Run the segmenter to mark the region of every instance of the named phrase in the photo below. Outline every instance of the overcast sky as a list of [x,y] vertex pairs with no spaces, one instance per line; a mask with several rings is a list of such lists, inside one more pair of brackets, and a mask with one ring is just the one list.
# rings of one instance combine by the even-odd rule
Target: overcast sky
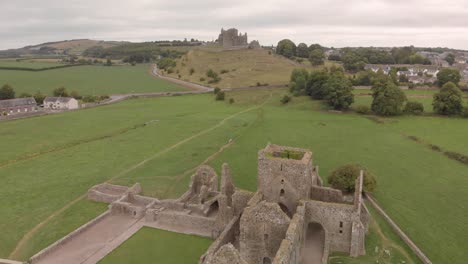
[[15,48],[50,41],[83,38],[106,40],[146,41],[169,39],[197,38],[201,40],[214,40],[222,27],[227,28],[236,27],[242,32],[248,32],[250,40],[257,39],[264,45],[276,44],[281,38],[289,38],[296,42],[317,43],[330,47],[357,46],[399,46],[408,45],[468,49],[468,0],[300,0],[242,0],[232,1],[210,0],[85,0],[0,0],[0,49]]

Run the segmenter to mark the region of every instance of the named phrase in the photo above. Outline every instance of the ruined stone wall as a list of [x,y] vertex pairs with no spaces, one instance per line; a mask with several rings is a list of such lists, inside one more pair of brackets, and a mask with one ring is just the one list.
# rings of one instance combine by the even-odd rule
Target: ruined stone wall
[[189,230],[194,229],[200,230],[200,232],[205,233],[211,233],[215,227],[215,219],[201,216],[193,215],[189,215],[183,212],[167,211],[164,210],[155,215],[154,218],[159,224],[166,226],[174,226],[179,229],[183,229],[185,228]]
[[234,215],[238,215],[242,212],[254,195],[254,193],[248,191],[240,190],[236,190],[232,197],[232,206],[234,211]]
[[279,249],[274,259],[273,264],[298,264],[300,263],[305,231],[304,232],[305,224],[305,206],[299,206],[296,213],[291,221],[284,240],[283,240]]
[[251,264],[264,263],[264,259],[270,262],[273,260],[280,246],[282,241],[285,237],[290,221],[289,217],[283,212],[277,203],[270,203],[263,201],[254,206],[246,208],[241,218],[240,227],[240,251],[242,259]]
[[239,233],[240,221],[240,217],[236,216],[230,221],[223,231],[218,237],[211,245],[203,256],[199,259],[199,264],[211,263],[213,257],[218,250],[224,245],[229,243],[234,244],[238,238]]
[[313,186],[312,185],[310,195],[310,199],[313,200],[328,202],[342,203],[343,201],[343,195],[341,191],[339,190],[334,189],[325,187]]
[[329,246],[327,254],[328,256],[328,252],[336,251],[341,252],[350,253],[351,247],[352,228],[355,221],[360,222],[360,216],[355,210],[354,205],[320,202],[322,201],[304,201],[306,210],[306,225],[310,223],[317,223],[321,224],[325,231],[326,236],[325,238],[326,242]]

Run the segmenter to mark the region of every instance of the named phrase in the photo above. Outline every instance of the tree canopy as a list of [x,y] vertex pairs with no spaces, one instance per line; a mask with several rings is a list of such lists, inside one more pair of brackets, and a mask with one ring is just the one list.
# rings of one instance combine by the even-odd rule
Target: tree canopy
[[361,170],[363,171],[363,177],[364,175],[363,184],[363,189],[368,192],[371,192],[375,190],[377,184],[374,176],[367,169],[360,165],[356,164],[347,164],[337,168],[330,174],[328,178],[328,182],[333,188],[341,190],[349,193],[355,191],[355,183],[360,174]]
[[282,55],[288,58],[290,58],[296,56],[296,46],[294,42],[288,39],[283,39],[277,44],[276,53],[280,55]]
[[372,88],[373,92],[373,99],[372,103],[371,108],[373,112],[379,115],[388,116],[397,115],[402,113],[404,104],[407,99],[405,93],[392,81],[388,77],[387,80],[381,78],[377,78],[374,80],[374,84]]
[[453,84],[458,85],[461,79],[461,75],[458,69],[452,68],[444,68],[440,70],[437,75],[437,83],[439,87],[441,87],[447,83],[450,82],[455,83]]
[[10,99],[14,99],[15,97],[15,92],[13,88],[9,85],[7,83],[0,88],[0,100]]
[[311,51],[310,50],[309,59],[309,60],[313,66],[316,66],[324,64],[325,56],[325,54],[323,50],[321,49],[315,49]]
[[306,43],[301,43],[297,46],[296,53],[297,53],[296,56],[298,57],[305,58],[309,58],[309,49]]
[[438,93],[434,94],[433,100],[433,104],[432,102],[434,112],[443,115],[457,115],[462,113],[463,109],[463,102],[462,93],[460,89],[452,82],[447,82],[441,89]]
[[330,76],[324,85],[324,89],[326,94],[324,99],[327,101],[328,105],[332,107],[337,110],[347,110],[351,105],[354,101],[353,88],[351,81],[345,76],[343,72],[337,71],[331,73]]

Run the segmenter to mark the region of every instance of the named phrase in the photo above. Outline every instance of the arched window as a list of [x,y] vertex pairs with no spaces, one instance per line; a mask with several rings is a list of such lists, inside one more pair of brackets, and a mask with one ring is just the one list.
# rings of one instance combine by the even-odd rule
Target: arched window
[[285,195],[285,191],[286,190],[282,189],[280,191],[280,197],[283,197]]

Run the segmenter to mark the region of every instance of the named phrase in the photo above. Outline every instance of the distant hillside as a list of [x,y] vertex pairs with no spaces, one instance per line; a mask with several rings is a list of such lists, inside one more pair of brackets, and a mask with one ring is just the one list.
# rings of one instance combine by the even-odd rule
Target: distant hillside
[[292,70],[299,67],[309,67],[297,63],[284,57],[273,54],[267,50],[259,49],[249,49],[226,51],[212,50],[205,48],[201,48],[191,50],[176,61],[176,66],[170,74],[166,73],[167,75],[196,83],[207,84],[210,79],[205,75],[210,68],[217,73],[221,79],[218,83],[211,83],[210,86],[224,88],[233,88],[254,86],[258,83],[262,85],[268,84],[273,85],[287,84]]
[[110,41],[105,41],[85,39],[76,39],[74,40],[68,40],[53,42],[42,43],[42,44],[23,47],[23,48],[0,51],[0,57],[14,57],[37,56],[52,56],[75,55],[81,55],[85,50],[90,48],[95,47],[109,48],[119,46],[128,42]]

